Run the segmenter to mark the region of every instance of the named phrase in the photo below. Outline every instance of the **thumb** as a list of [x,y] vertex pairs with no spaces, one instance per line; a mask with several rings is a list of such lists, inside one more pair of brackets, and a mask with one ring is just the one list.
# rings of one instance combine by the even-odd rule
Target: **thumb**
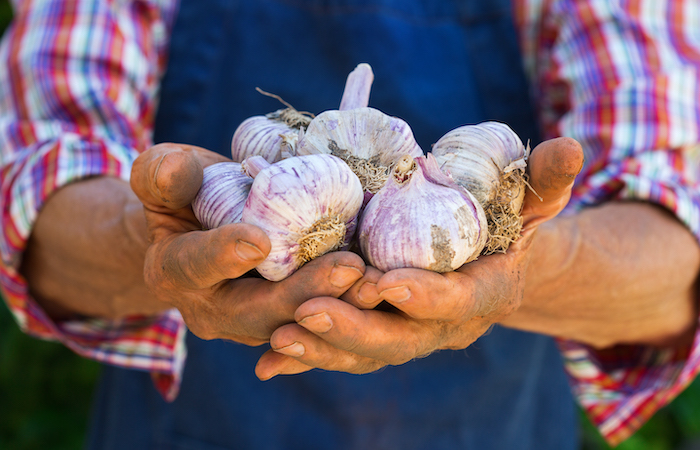
[[153,146],[141,154],[133,163],[130,183],[132,189],[147,209],[159,212],[164,212],[181,209],[190,204],[196,195],[201,185],[203,177],[203,168],[217,162],[228,161],[225,157],[199,147],[182,144],[164,143]]
[[574,182],[583,165],[583,152],[579,143],[572,138],[560,137],[543,142],[534,149],[528,161],[529,183],[532,189],[527,189],[522,214],[524,232],[535,228],[540,224],[556,216],[565,207],[569,200]]

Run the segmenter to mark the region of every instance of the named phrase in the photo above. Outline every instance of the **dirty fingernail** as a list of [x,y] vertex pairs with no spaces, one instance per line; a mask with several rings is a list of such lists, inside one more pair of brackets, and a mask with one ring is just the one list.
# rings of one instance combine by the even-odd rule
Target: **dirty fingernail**
[[298,357],[304,355],[305,351],[305,348],[303,344],[299,342],[295,342],[287,346],[275,349],[273,349],[274,351],[290,357]]
[[264,255],[256,246],[248,242],[241,240],[239,240],[236,245],[235,251],[240,258],[246,261],[253,261],[263,259]]
[[381,292],[380,295],[383,298],[389,301],[396,302],[403,302],[407,300],[411,297],[411,291],[405,286],[401,286],[393,288],[387,289]]
[[332,328],[333,324],[332,320],[327,313],[323,312],[318,314],[312,315],[305,317],[300,321],[298,323],[310,331],[318,333],[324,333],[328,331]]
[[341,288],[346,287],[353,283],[362,277],[363,273],[359,269],[350,266],[338,265],[333,268],[330,275],[330,283],[334,286]]

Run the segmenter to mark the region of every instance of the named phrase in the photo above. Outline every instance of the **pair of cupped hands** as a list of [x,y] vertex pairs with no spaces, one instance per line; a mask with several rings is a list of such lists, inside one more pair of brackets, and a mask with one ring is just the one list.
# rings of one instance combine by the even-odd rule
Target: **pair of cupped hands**
[[442,274],[414,268],[397,269],[385,273],[365,264],[360,256],[351,252],[333,252],[313,260],[282,281],[272,282],[249,274],[268,254],[271,244],[263,231],[253,225],[238,223],[203,232],[189,205],[201,185],[203,167],[226,160],[223,156],[195,146],[168,143],[154,146],[138,157],[132,169],[131,187],[144,205],[150,242],[144,268],[145,283],[160,300],[178,309],[191,332],[203,339],[225,339],[248,345],[270,344],[271,348],[257,362],[255,373],[262,381],[281,374],[296,374],[315,368],[353,373],[368,373],[389,365],[398,365],[441,349],[465,349],[495,324],[516,311],[522,300],[534,233],[540,224],[556,216],[568,203],[574,179],[582,167],[582,148],[572,139],[558,138],[541,143],[532,151],[528,167],[530,188],[526,194],[522,213],[524,224],[522,236],[506,253],[483,256],[455,271]]

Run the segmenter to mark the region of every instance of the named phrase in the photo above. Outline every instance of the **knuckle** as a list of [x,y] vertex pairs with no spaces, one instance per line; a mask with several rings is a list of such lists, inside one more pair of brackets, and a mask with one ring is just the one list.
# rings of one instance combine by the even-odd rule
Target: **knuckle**
[[197,316],[190,316],[189,320],[185,319],[185,322],[190,332],[191,332],[198,337],[203,340],[210,341],[218,338],[218,335],[213,328],[208,323],[204,323],[200,320],[191,318]]
[[206,328],[198,328],[197,331],[193,331],[194,334],[201,339],[207,341],[217,339],[218,335],[211,330]]

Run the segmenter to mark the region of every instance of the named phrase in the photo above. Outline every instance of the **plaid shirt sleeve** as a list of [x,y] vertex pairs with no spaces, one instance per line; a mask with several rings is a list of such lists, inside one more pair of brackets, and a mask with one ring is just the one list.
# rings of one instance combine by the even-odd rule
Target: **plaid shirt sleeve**
[[176,2],[165,0],[15,0],[14,20],[0,44],[0,197],[2,234],[0,238],[0,283],[2,295],[22,330],[37,337],[61,342],[79,354],[103,362],[152,372],[158,388],[169,400],[175,396],[185,355],[184,344],[185,327],[179,314],[174,310],[157,317],[133,317],[117,321],[89,320],[53,322],[29,295],[27,284],[18,270],[24,248],[42,204],[54,191],[71,182],[91,176],[106,175],[128,180],[132,162],[139,153],[150,145],[158,84],[164,68],[169,27],[176,10]]
[[[515,16],[522,43],[524,64],[531,79],[545,137],[568,136],[577,139],[583,146],[586,162],[569,207],[571,211],[617,198],[646,201],[666,207],[700,239],[700,191],[698,183],[700,162],[700,2],[689,0],[529,0],[515,5]],[[622,346],[599,352],[575,342],[561,341],[560,346],[574,392],[582,406],[607,440],[614,445],[626,439],[659,409],[680,393],[694,378],[700,369],[700,340],[697,335],[692,348],[657,350],[644,347]]]

